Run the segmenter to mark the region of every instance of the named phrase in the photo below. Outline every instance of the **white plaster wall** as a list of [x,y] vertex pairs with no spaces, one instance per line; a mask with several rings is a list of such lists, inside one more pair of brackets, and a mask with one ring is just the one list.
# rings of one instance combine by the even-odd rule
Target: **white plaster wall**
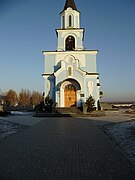
[[63,19],[63,15],[64,16],[65,24],[64,22],[65,26],[64,28],[69,28],[69,17],[68,19],[69,15],[72,15],[73,16],[73,20],[74,24],[73,22],[73,28],[80,28],[80,13],[78,11],[74,10],[71,8],[66,8],[68,9],[64,11],[60,14],[61,22],[61,30],[63,27],[63,21],[62,23]]

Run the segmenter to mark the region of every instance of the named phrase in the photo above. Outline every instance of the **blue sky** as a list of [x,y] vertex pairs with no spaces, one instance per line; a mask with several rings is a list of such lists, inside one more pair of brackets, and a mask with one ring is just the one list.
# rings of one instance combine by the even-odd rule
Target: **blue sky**
[[[31,90],[35,90],[43,92],[43,79],[41,75],[44,71],[44,62],[42,52],[44,50],[56,50],[57,44],[57,38],[55,33],[55,29],[60,27],[60,18],[59,14],[63,9],[66,0],[48,0],[50,1],[42,0],[0,0],[0,89],[5,92],[11,88],[19,92],[23,88],[27,88]],[[101,89],[104,93],[104,100],[134,100],[135,102],[135,0],[75,0],[77,8],[81,13],[81,27],[85,29],[85,35],[84,46],[88,49],[98,49],[99,53],[97,59],[98,71],[100,74],[100,79]]]

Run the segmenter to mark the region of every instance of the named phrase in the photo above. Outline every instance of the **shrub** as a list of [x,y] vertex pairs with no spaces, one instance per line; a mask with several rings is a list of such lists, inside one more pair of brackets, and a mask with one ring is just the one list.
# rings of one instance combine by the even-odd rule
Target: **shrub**
[[45,111],[50,112],[52,112],[52,108],[54,104],[54,101],[48,94],[45,99],[45,103],[44,101],[45,105]]
[[91,112],[95,110],[95,102],[94,98],[90,95],[86,101],[86,103],[85,103],[87,106],[87,112]]

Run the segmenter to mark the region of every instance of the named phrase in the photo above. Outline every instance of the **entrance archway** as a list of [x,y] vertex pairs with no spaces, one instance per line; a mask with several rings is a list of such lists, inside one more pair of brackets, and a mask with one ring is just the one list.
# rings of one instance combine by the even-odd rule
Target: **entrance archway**
[[71,107],[76,106],[76,98],[77,100],[76,95],[76,90],[74,85],[72,84],[70,84],[66,86],[64,90],[64,97],[65,107]]
[[81,87],[79,83],[74,79],[70,78],[65,80],[61,83],[60,92],[60,107],[70,107],[75,106],[80,107],[80,97]]

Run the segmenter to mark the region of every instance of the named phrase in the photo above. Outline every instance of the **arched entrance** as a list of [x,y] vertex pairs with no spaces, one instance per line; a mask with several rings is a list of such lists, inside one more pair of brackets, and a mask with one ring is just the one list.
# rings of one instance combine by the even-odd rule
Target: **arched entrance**
[[80,96],[81,88],[79,82],[74,79],[70,78],[65,80],[61,83],[60,92],[60,107],[70,107],[75,106],[80,107]]
[[73,84],[69,84],[68,86],[67,84],[64,90],[64,97],[65,107],[69,107],[76,106],[76,98],[77,100],[76,95],[76,90],[74,85]]

